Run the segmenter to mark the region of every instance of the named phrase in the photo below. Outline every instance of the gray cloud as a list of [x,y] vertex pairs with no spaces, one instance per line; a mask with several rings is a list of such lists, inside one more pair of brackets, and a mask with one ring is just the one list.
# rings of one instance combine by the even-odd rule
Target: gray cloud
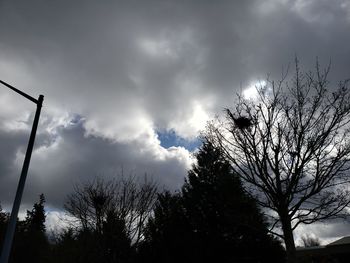
[[[24,197],[25,207],[36,201],[39,194],[44,192],[50,205],[61,207],[67,194],[71,192],[74,184],[92,179],[97,176],[109,179],[121,176],[124,171],[124,176],[135,175],[141,179],[146,173],[149,179],[158,182],[159,187],[174,190],[179,188],[184,181],[184,176],[190,164],[186,150],[182,148],[174,148],[166,150],[158,146],[158,149],[146,148],[140,142],[126,143],[118,143],[99,137],[87,135],[83,126],[84,120],[76,119],[68,125],[58,127],[54,135],[50,134],[51,139],[47,139],[48,135],[44,133],[39,134],[32,160]],[[25,144],[22,136],[12,136],[8,135],[0,137],[6,139],[7,144],[1,143],[9,150],[7,155],[1,155],[2,173],[7,175],[0,178],[0,200],[6,204],[12,201],[22,163],[14,163],[14,159],[23,160],[24,152],[18,153],[19,157],[15,159],[16,151],[15,144],[19,149],[21,144]],[[14,138],[9,141],[9,137]],[[179,156],[183,157],[182,161]]]
[[[335,4],[325,1],[264,1],[221,1],[214,3],[210,1],[194,1],[180,3],[176,1],[122,1],[108,2],[82,1],[51,3],[37,0],[36,4],[17,1],[5,2],[2,7],[1,47],[6,53],[3,58],[22,65],[33,78],[28,83],[13,76],[16,82],[35,91],[40,90],[47,95],[47,102],[57,107],[67,107],[74,111],[80,111],[95,119],[113,110],[116,121],[126,113],[132,115],[128,109],[141,109],[156,127],[177,129],[176,124],[169,125],[169,119],[175,118],[179,120],[192,117],[191,103],[197,99],[209,111],[217,110],[223,104],[228,104],[234,90],[258,78],[264,78],[268,72],[278,76],[282,67],[293,60],[295,53],[299,56],[307,69],[314,66],[316,55],[326,64],[330,58],[334,61],[334,79],[347,77],[349,47],[343,43],[348,43],[349,13],[341,4],[346,2],[339,1]],[[208,98],[216,101],[215,105],[205,105]],[[100,120],[100,126],[105,128],[111,125]]]

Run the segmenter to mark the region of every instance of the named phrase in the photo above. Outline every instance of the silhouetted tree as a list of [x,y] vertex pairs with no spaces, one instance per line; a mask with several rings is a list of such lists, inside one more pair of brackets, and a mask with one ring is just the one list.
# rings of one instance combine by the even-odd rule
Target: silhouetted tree
[[[350,117],[350,93],[347,81],[339,83],[339,87],[332,92],[328,90],[329,83],[327,79],[329,68],[321,72],[317,63],[316,73],[302,73],[296,59],[296,71],[293,79],[288,82],[285,74],[280,82],[276,82],[267,80],[266,84],[257,86],[258,100],[250,100],[239,97],[235,109],[226,109],[226,120],[211,123],[208,128],[207,139],[222,150],[231,162],[234,170],[242,179],[257,198],[261,206],[270,210],[273,217],[273,226],[281,226],[282,233],[272,230],[277,235],[284,239],[288,257],[288,262],[295,262],[295,247],[293,235],[293,230],[301,223],[310,224],[320,220],[324,220],[341,216],[342,211],[349,203],[349,196],[347,188],[350,153],[349,127]],[[246,129],[236,124],[239,118],[249,119],[250,123]]]
[[7,223],[9,219],[9,214],[3,211],[2,208],[1,203],[0,205],[0,247],[2,247],[2,243],[5,236],[6,228]]
[[103,226],[109,214],[112,214],[125,223],[126,231],[127,235],[132,241],[135,246],[143,238],[143,229],[150,214],[153,208],[157,193],[157,188],[156,184],[145,177],[144,181],[138,182],[135,177],[123,177],[119,180],[105,181],[97,177],[94,181],[83,184],[76,185],[73,193],[69,195],[64,206],[67,212],[75,218],[83,230],[93,230],[100,234],[103,234]]
[[180,193],[174,194],[167,191],[163,193],[159,194],[155,207],[153,216],[149,221],[145,233],[145,240],[141,244],[138,251],[138,262],[173,263],[182,261],[195,262],[198,251],[198,246],[185,213],[182,201],[182,197]]
[[151,261],[162,262],[178,262],[184,259],[193,262],[283,262],[284,253],[280,243],[270,236],[263,215],[259,212],[254,199],[244,192],[239,178],[235,175],[229,163],[224,157],[221,151],[215,148],[209,143],[205,142],[196,155],[197,162],[188,173],[188,178],[180,193],[172,195],[167,192],[159,196],[153,218],[148,226],[148,231],[146,237],[146,244],[151,252]]
[[76,185],[73,193],[69,195],[65,204],[65,208],[68,213],[75,218],[79,226],[74,230],[66,231],[58,238],[54,250],[57,258],[64,259],[68,251],[74,256],[74,262],[132,262],[135,254],[135,249],[140,241],[143,237],[144,228],[151,213],[156,199],[157,189],[156,184],[145,177],[144,181],[137,181],[135,177],[123,177],[119,180],[105,181],[99,177],[90,182]]
[[50,262],[57,263],[63,262],[68,263],[77,263],[82,262],[80,254],[85,255],[84,251],[79,250],[79,244],[77,240],[76,234],[73,228],[69,227],[65,229],[63,229],[60,233],[56,233],[54,245],[53,243],[52,248],[52,254]]
[[134,251],[131,246],[131,240],[128,233],[124,219],[119,217],[119,215],[112,211],[107,214],[106,220],[103,224],[103,234],[101,238],[103,246],[106,252],[104,255],[104,260],[98,262],[118,262],[122,263],[127,262],[132,262],[134,255]]
[[94,181],[79,185],[75,185],[73,193],[69,195],[64,205],[67,212],[76,219],[83,231],[84,230],[93,230],[102,233],[102,226],[108,212],[114,209],[115,204],[116,186],[115,182],[106,182],[101,179],[97,178]]
[[33,209],[31,211],[27,211],[27,215],[25,221],[28,231],[31,231],[45,233],[46,229],[45,223],[46,219],[45,210],[44,208],[45,198],[43,194],[42,193],[39,197],[39,202],[33,205]]
[[103,223],[101,232],[99,232],[95,229],[80,229],[78,230],[70,228],[66,229],[60,234],[59,234],[53,247],[53,257],[52,262],[71,262],[80,263],[117,262],[123,263],[132,262],[134,255],[134,251],[131,246],[131,241],[127,235],[125,226],[125,222],[116,215],[109,213]]
[[0,205],[0,224],[2,224],[6,223],[7,219],[8,221],[9,214],[3,211],[1,204]]
[[278,242],[268,234],[268,229],[264,217],[257,207],[255,200],[246,193],[243,188],[239,177],[234,172],[229,162],[225,158],[221,149],[214,148],[211,143],[204,142],[196,156],[197,162],[188,173],[188,178],[182,190],[185,209],[192,229],[202,242],[202,250],[203,260],[208,259],[212,261],[277,262],[283,261],[283,252],[282,248]]
[[12,250],[12,254],[10,258],[10,262],[28,262],[28,258],[29,259],[34,262],[47,262],[49,254],[49,245],[47,237],[45,231],[45,222],[46,216],[44,207],[45,199],[42,193],[39,198],[39,202],[34,204],[31,211],[27,210],[27,215],[24,221],[19,221],[17,226],[17,230],[15,235],[13,248]]

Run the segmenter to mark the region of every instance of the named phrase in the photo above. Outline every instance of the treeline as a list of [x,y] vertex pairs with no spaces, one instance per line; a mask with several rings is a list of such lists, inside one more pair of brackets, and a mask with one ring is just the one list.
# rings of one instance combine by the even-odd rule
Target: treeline
[[[33,208],[30,212],[28,209],[25,219],[18,221],[12,247],[10,262],[32,262],[31,259],[38,262],[50,262],[51,248],[46,234],[45,219],[46,217],[44,207],[45,199],[43,194],[41,194],[38,202],[33,205]],[[9,214],[4,212],[0,205],[0,226],[1,248],[5,234],[7,222],[9,221]]]
[[[76,221],[56,235],[54,239],[49,241],[45,227],[44,195],[42,195],[31,211],[27,211],[26,219],[18,223],[10,262],[101,262],[163,262],[285,262],[285,252],[280,242],[269,234],[267,221],[257,206],[256,201],[245,191],[239,178],[234,172],[220,150],[215,148],[209,142],[205,142],[196,154],[197,161],[189,172],[185,182],[180,191],[173,193],[166,191],[158,194],[156,184],[146,180],[140,183],[134,177],[124,178],[118,181],[106,181],[98,179],[88,183],[77,185],[73,193],[66,198],[65,209]],[[0,209],[0,234],[2,239],[9,216]]]

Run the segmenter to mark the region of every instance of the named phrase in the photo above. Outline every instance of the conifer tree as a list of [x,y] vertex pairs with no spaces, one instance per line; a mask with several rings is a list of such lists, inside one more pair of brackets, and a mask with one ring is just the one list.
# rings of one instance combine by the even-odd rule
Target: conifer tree
[[0,247],[2,247],[2,243],[5,235],[6,225],[8,221],[9,217],[9,214],[3,211],[1,204],[0,205]]
[[[234,172],[230,164],[225,158],[221,150],[216,148],[208,142],[204,142],[196,155],[197,162],[188,173],[188,177],[182,189],[184,207],[193,232],[195,232],[201,242],[203,259],[210,259],[214,261],[221,260],[231,260],[235,261],[239,260],[251,262],[279,262],[283,260],[283,252],[281,246],[273,237],[268,234],[267,224],[263,215],[258,208],[256,202],[249,194],[245,192],[240,179]],[[277,255],[274,259],[272,255]]]
[[44,208],[45,198],[43,194],[42,193],[39,197],[39,202],[34,204],[32,210],[30,211],[27,210],[26,222],[28,230],[29,231],[37,231],[43,233],[45,233],[46,229],[45,224],[46,217]]
[[39,202],[35,203],[31,211],[27,210],[27,214],[24,221],[18,221],[17,228],[14,240],[13,251],[9,261],[12,263],[19,263],[23,262],[27,263],[29,258],[33,262],[48,262],[49,254],[49,245],[46,233],[45,221],[46,219],[44,204],[46,199],[42,193],[39,198]]
[[197,162],[188,173],[188,177],[180,193],[172,194],[166,192],[159,195],[153,217],[148,226],[145,243],[142,252],[147,256],[142,255],[142,262],[147,258],[149,262],[179,262],[185,259],[189,262],[284,262],[284,251],[279,242],[268,234],[267,225],[264,217],[257,207],[255,200],[246,193],[238,176],[233,172],[232,168],[220,150],[215,148],[209,142],[205,142],[196,154]]

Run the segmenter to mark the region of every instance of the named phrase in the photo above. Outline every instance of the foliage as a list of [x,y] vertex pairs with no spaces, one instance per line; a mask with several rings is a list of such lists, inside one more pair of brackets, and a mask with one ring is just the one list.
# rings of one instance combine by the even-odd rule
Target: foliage
[[154,216],[150,219],[145,232],[145,240],[140,244],[138,262],[163,262],[165,263],[180,262],[184,260],[185,257],[188,262],[193,262],[200,253],[197,248],[200,240],[196,240],[191,230],[189,222],[185,215],[182,203],[182,198],[179,193],[175,194],[166,191],[163,193],[159,194],[154,211]]
[[127,235],[124,221],[118,218],[116,215],[108,214],[106,219],[103,223],[102,232],[99,232],[95,229],[80,229],[76,231],[71,228],[64,231],[59,235],[53,248],[53,258],[52,262],[73,262],[80,263],[86,262],[90,263],[105,262],[107,263],[112,262],[122,262],[120,263],[132,262],[133,256],[133,250],[131,246],[131,241]]
[[10,258],[10,263],[24,262],[28,262],[28,257],[34,262],[47,262],[49,255],[49,245],[47,237],[45,231],[45,222],[46,216],[44,207],[45,199],[42,193],[39,198],[39,202],[34,204],[31,211],[27,210],[27,215],[24,221],[19,221],[17,224],[17,229],[15,234],[11,257]]
[[6,226],[9,219],[9,214],[3,211],[2,208],[1,203],[0,205],[0,247],[2,247],[3,237],[4,239],[6,228]]
[[245,193],[239,179],[233,171],[229,163],[223,156],[220,150],[216,149],[209,143],[205,142],[197,154],[197,162],[188,173],[188,178],[181,192],[173,195],[168,192],[159,195],[155,210],[154,215],[148,226],[148,231],[146,237],[146,247],[150,248],[151,261],[160,262],[177,262],[184,258],[194,262],[209,261],[214,262],[218,261],[251,262],[283,262],[283,251],[279,243],[269,235],[264,218],[257,208],[255,200]]
[[[234,173],[229,163],[223,156],[221,152],[205,142],[197,154],[197,163],[190,171],[181,192],[173,194],[166,191],[154,197],[156,189],[154,184],[146,181],[140,186],[135,185],[133,179],[124,181],[119,185],[115,182],[106,182],[99,179],[83,185],[76,186],[76,191],[68,197],[66,207],[78,220],[80,227],[70,227],[63,229],[61,233],[56,235],[55,242],[49,244],[46,234],[45,222],[44,195],[40,196],[39,202],[35,203],[32,210],[28,211],[25,220],[18,222],[11,262],[37,262],[68,263],[73,262],[77,263],[116,262],[123,263],[146,262],[198,262],[202,261],[265,262],[283,262],[284,252],[279,242],[268,235],[265,220],[259,211],[253,198],[246,194],[239,179]],[[133,224],[144,224],[136,235],[130,234],[130,221],[133,216]],[[137,243],[138,236],[142,236]]]

